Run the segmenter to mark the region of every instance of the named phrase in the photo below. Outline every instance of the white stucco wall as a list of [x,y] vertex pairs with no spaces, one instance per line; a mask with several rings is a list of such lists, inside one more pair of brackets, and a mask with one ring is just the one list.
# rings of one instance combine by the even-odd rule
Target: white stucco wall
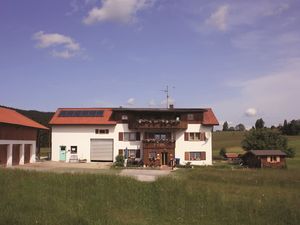
[[[186,130],[177,132],[176,137],[175,158],[180,158],[180,164],[185,164],[186,162],[190,162],[194,165],[212,165],[212,127],[206,126],[204,126],[200,124],[188,124],[188,128]],[[207,140],[205,141],[185,141],[184,138],[184,133],[187,132],[205,132]],[[194,152],[192,151],[197,152],[202,151],[206,152],[206,160],[194,161],[185,161],[184,153],[187,152]]]
[[[60,146],[66,146],[67,153],[66,157],[66,161],[68,162],[71,154],[69,150],[71,146],[77,146],[77,154],[79,159],[87,159],[88,162],[90,162],[90,139],[112,139],[114,144],[113,145],[114,149],[113,154],[113,161],[118,154],[118,150],[127,148],[130,149],[139,149],[141,144],[140,141],[131,142],[127,141],[119,141],[119,132],[134,132],[134,130],[128,130],[128,124],[118,124],[116,125],[102,125],[94,126],[96,125],[89,126],[85,125],[71,126],[66,125],[54,126],[52,128],[52,161],[59,161],[60,150]],[[109,129],[109,134],[96,134],[94,129]]]
[[24,150],[25,144],[31,145],[30,152],[30,163],[34,163],[36,160],[36,141],[26,140],[0,140],[0,145],[7,145],[7,162],[6,166],[12,166],[12,155],[13,145],[20,145],[20,159],[19,163],[20,165],[24,164]]
[[[67,153],[66,158],[66,162],[68,162],[71,154],[69,150],[71,146],[77,146],[77,154],[80,159],[86,159],[90,163],[90,139],[113,139],[114,146],[113,155],[113,161],[118,154],[119,149],[141,149],[141,157],[143,157],[142,144],[140,141],[119,141],[119,132],[137,132],[134,130],[128,130],[128,124],[118,124],[116,125],[107,125],[89,126],[85,125],[71,126],[66,125],[54,126],[52,128],[52,161],[59,161],[60,150],[60,146],[66,146]],[[175,135],[176,140],[175,157],[180,159],[180,163],[183,164],[188,162],[184,160],[184,152],[189,151],[189,152],[196,151],[206,151],[206,160],[196,161],[191,161],[192,164],[197,165],[212,165],[212,127],[204,126],[197,124],[189,124],[187,130],[177,131]],[[207,141],[184,141],[184,132],[206,132]],[[109,134],[95,134],[95,129],[109,129]],[[141,131],[141,140],[143,139],[143,131]]]

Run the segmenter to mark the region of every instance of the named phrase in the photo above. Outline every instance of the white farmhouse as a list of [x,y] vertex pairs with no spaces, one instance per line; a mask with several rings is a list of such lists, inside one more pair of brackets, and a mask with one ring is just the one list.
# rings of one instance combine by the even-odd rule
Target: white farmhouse
[[210,108],[170,108],[166,109],[140,108],[59,108],[50,122],[52,129],[52,160],[69,162],[75,159],[84,160],[88,162],[109,161],[114,162],[117,155],[124,155],[128,158],[136,161],[147,166],[153,166],[170,165],[176,161],[181,164],[190,162],[194,165],[212,165],[212,136],[213,126],[219,124],[213,112]]

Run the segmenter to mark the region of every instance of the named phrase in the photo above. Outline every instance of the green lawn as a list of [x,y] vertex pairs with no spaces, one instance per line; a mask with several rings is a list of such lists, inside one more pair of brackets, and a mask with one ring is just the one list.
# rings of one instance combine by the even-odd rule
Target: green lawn
[[[244,169],[225,164],[218,164],[212,167],[197,167],[193,169],[181,169],[176,171],[169,177],[164,177],[152,183],[143,183],[127,177],[121,177],[116,175],[94,174],[63,174],[34,172],[6,169],[0,169],[0,224],[11,224],[18,225],[41,224],[46,225],[85,224],[126,225],[135,224],[140,225],[157,224],[161,225],[226,224],[230,225],[239,224],[251,224],[255,225],[268,224],[280,225],[293,224],[299,224],[300,218],[300,162],[299,158],[300,152],[300,136],[296,137],[289,137],[289,145],[297,149],[297,157],[288,161],[288,169]],[[222,137],[222,133],[214,136],[214,153],[218,152],[218,147],[223,146],[229,149],[237,149],[242,135],[241,133],[226,133]]]

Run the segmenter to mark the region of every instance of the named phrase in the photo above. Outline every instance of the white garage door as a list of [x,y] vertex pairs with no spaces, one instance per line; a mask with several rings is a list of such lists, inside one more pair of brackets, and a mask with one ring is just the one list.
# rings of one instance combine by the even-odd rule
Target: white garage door
[[111,139],[91,139],[91,161],[113,161],[113,140]]

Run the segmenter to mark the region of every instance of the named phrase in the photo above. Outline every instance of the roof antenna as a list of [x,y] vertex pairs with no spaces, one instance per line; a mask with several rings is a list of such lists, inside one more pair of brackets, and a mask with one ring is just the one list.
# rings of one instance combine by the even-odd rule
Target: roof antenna
[[[166,89],[160,91],[167,93],[166,94],[166,106],[168,110],[169,107],[169,97],[170,99],[169,92],[169,88],[167,84]],[[174,88],[176,87],[171,87]]]

